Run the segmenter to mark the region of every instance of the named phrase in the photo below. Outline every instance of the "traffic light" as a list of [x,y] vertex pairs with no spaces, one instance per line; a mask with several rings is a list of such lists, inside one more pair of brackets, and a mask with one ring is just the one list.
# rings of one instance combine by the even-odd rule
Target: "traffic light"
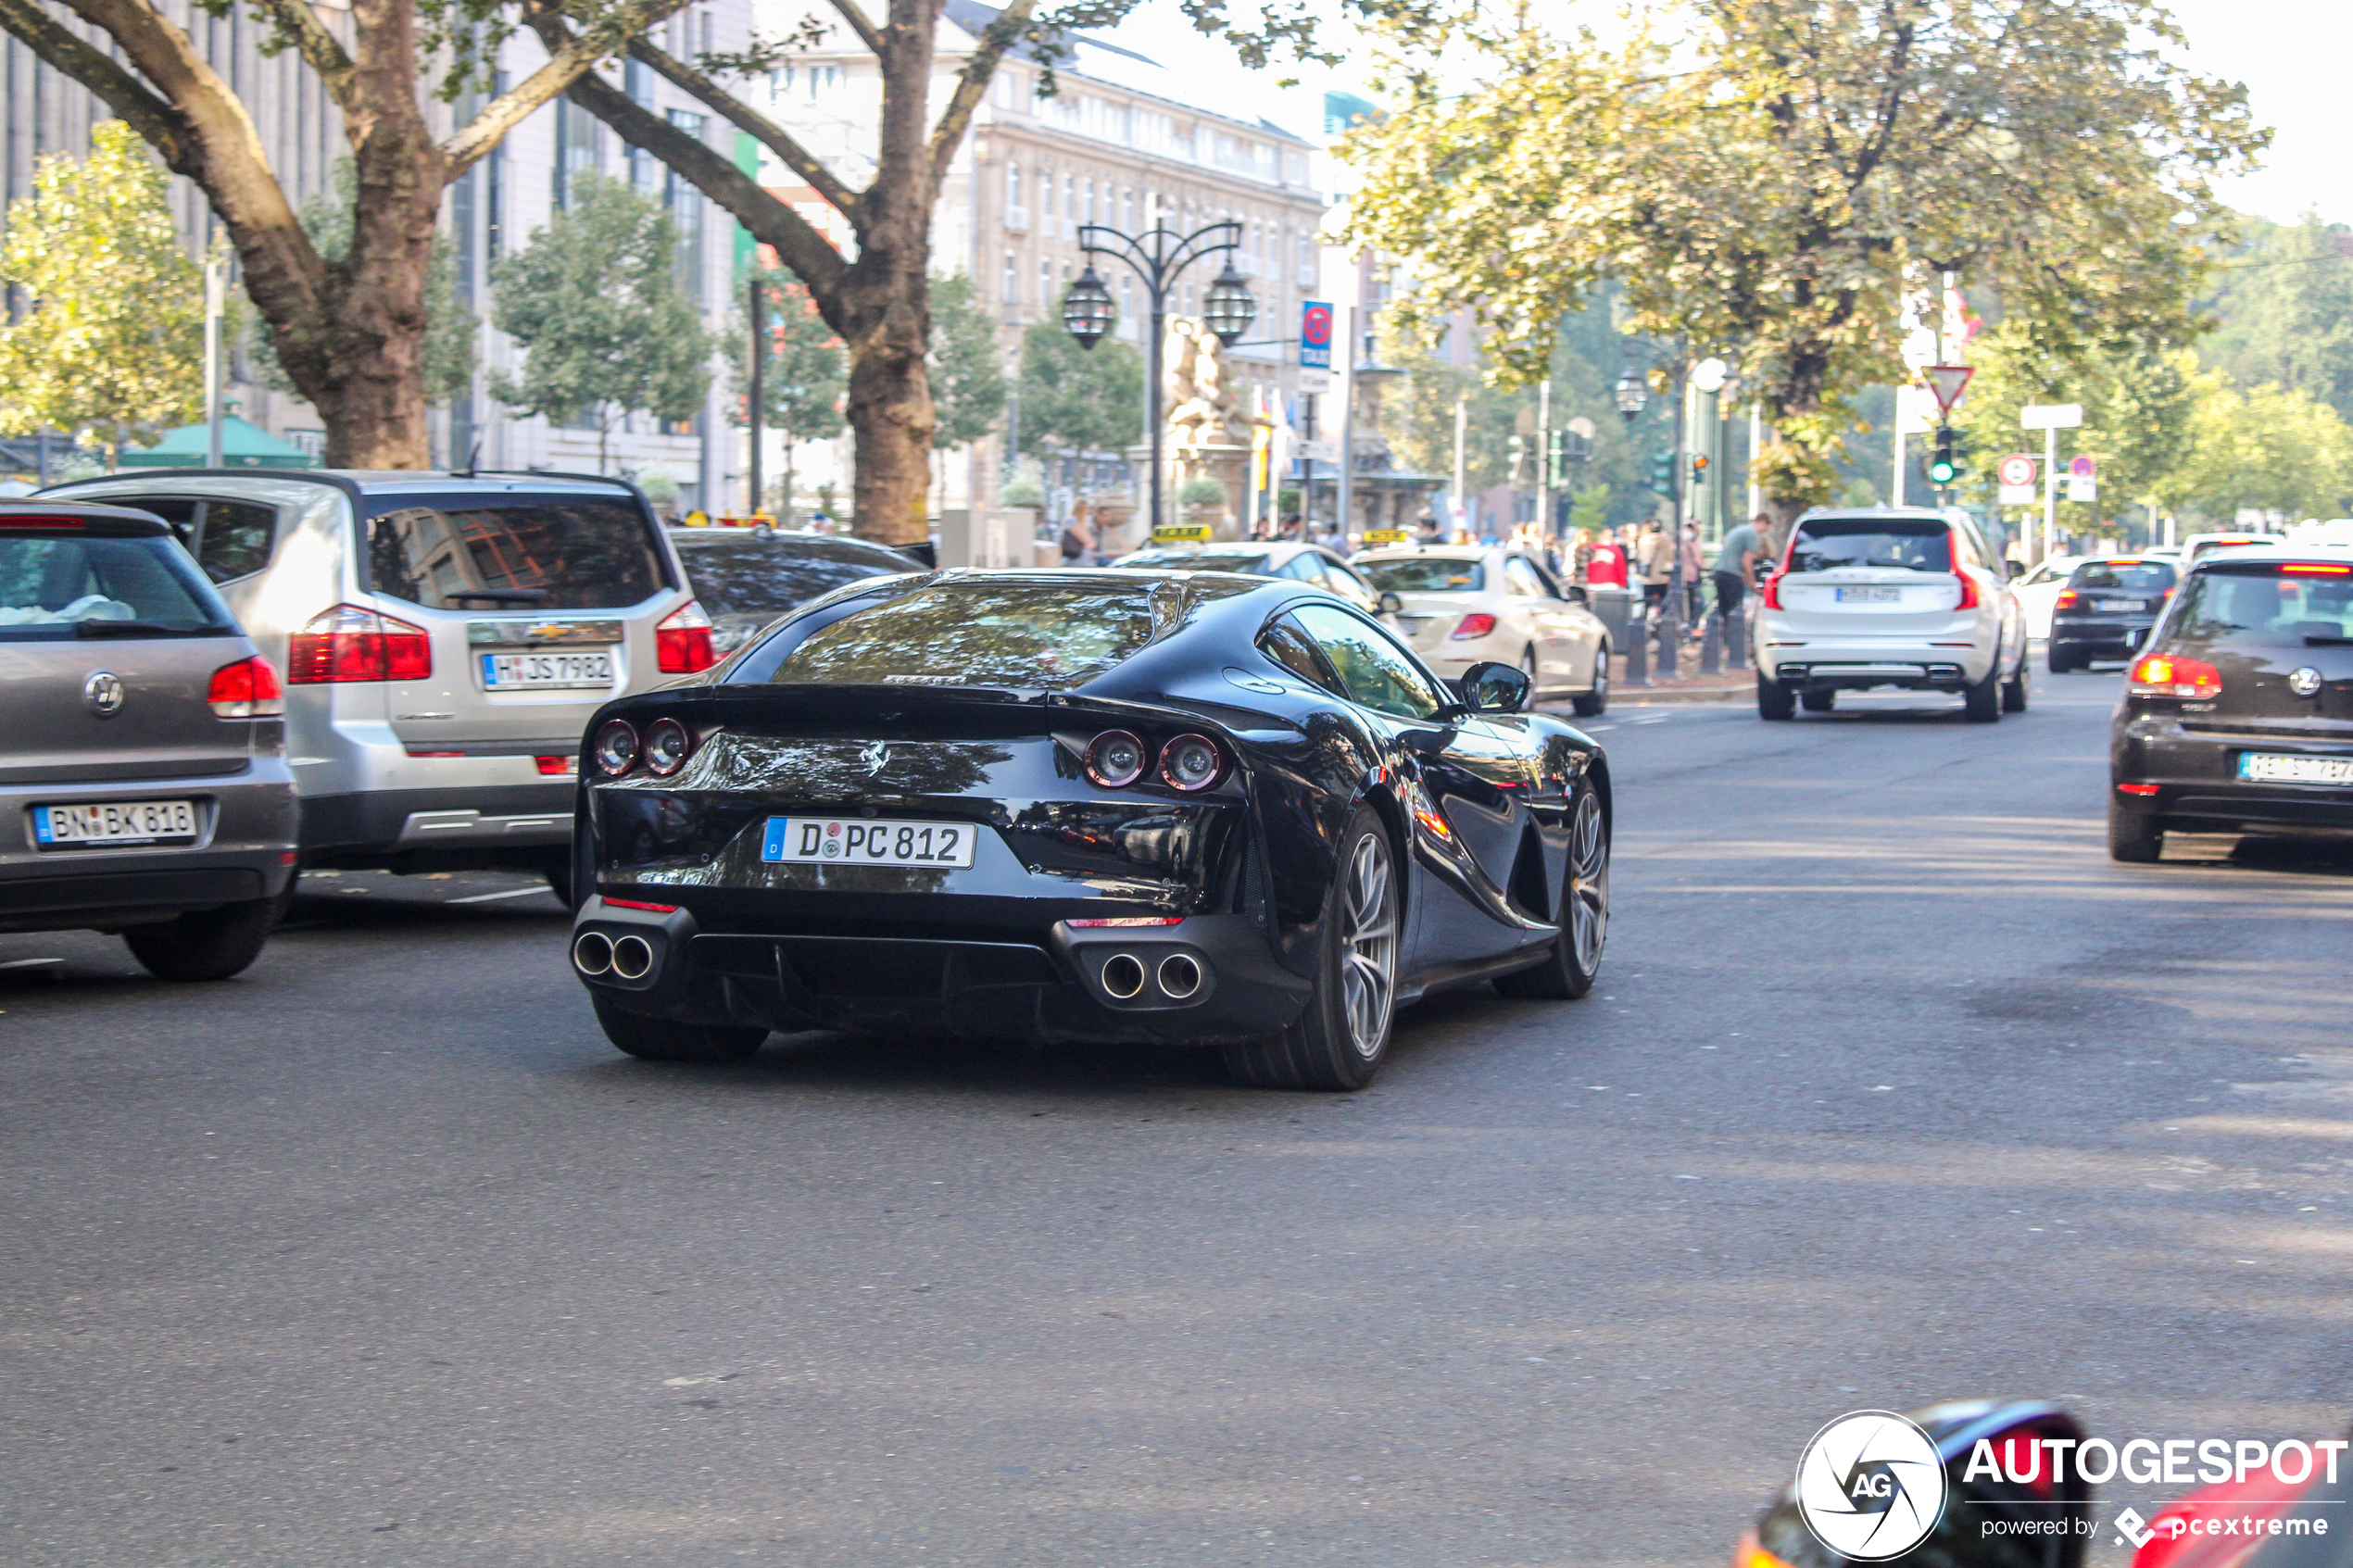
[[1515,433],[1509,439],[1510,470],[1509,483],[1516,487],[1520,484],[1522,470],[1526,456],[1526,439],[1521,435]]
[[1694,455],[1691,459],[1692,481],[1694,486],[1705,483],[1711,458],[1705,455]]
[[1940,487],[1951,484],[1960,472],[1956,447],[1956,433],[1950,425],[1941,423],[1936,427],[1934,445],[1927,473],[1932,483]]
[[1649,488],[1662,497],[1670,497],[1675,494],[1676,455],[1672,450],[1660,450],[1652,455]]

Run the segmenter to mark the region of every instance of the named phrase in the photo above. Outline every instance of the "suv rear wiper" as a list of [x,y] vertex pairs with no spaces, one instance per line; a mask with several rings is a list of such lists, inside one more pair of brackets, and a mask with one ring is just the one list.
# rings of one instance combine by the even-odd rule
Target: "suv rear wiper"
[[442,595],[445,598],[453,600],[478,599],[504,602],[535,602],[544,600],[550,596],[547,589],[495,589],[447,591]]
[[2309,634],[2303,639],[2306,646],[2353,646],[2353,637],[2315,635]]
[[222,625],[176,626],[136,621],[112,621],[86,620],[74,622],[75,635],[80,638],[131,637],[200,637],[234,635],[233,628]]

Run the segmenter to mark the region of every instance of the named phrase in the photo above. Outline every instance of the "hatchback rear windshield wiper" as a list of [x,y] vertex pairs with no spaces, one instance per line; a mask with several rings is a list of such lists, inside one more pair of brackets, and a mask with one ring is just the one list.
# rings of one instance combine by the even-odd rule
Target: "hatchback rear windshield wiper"
[[2316,635],[2307,634],[2303,640],[2306,646],[2353,646],[2353,637]]
[[171,625],[136,621],[83,620],[73,623],[74,634],[81,638],[132,637],[212,637],[233,635],[233,629],[226,625]]
[[510,589],[454,590],[445,592],[442,596],[451,600],[477,599],[502,602],[535,602],[544,600],[550,596],[547,589]]

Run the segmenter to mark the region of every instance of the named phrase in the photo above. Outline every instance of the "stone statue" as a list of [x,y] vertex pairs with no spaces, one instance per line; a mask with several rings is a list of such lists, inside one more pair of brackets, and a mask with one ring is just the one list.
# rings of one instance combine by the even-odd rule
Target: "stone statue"
[[1205,455],[1202,449],[1214,445],[1248,445],[1250,433],[1247,420],[1226,386],[1222,364],[1222,345],[1204,324],[1189,318],[1176,316],[1169,320],[1164,346],[1164,398],[1168,409],[1165,420],[1179,465],[1189,468]]

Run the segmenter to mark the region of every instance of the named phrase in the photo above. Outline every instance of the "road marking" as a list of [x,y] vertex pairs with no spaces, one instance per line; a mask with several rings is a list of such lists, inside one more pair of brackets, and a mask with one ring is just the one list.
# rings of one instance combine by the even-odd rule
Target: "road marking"
[[546,887],[527,887],[465,897],[446,901],[451,904],[463,904],[509,898],[541,894],[550,894],[551,890]]
[[0,971],[23,969],[54,965],[61,965],[65,960],[60,958],[35,958],[0,962]]

